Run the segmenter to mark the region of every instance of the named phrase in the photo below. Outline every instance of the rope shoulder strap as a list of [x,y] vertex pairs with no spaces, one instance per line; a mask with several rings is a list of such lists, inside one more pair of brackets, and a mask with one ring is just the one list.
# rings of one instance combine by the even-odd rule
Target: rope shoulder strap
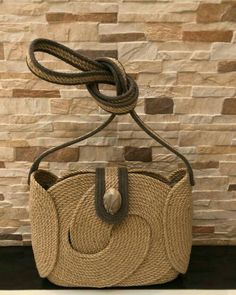
[[[29,172],[28,183],[30,182],[30,175],[37,170],[42,159],[55,151],[79,142],[90,137],[105,128],[117,115],[129,113],[134,120],[148,135],[179,157],[184,163],[188,171],[190,184],[194,186],[194,179],[192,167],[186,158],[178,151],[143,122],[134,109],[137,103],[139,93],[137,85],[133,78],[127,75],[121,63],[116,59],[105,57],[93,60],[63,45],[51,40],[39,38],[33,41],[30,45],[26,60],[28,66],[32,73],[42,79],[52,83],[67,85],[79,85],[84,84],[92,96],[100,107],[111,114],[105,122],[92,131],[82,136],[47,150],[38,156],[33,163]],[[77,70],[74,72],[67,72],[55,71],[47,68],[38,62],[35,55],[36,52],[44,52],[58,58],[68,64],[72,65]],[[116,96],[107,96],[99,91],[99,83],[115,85],[116,89]]]

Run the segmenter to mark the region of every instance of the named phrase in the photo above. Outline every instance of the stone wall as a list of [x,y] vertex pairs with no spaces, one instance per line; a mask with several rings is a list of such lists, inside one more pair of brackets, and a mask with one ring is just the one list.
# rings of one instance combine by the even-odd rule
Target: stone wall
[[[25,65],[25,54],[31,40],[38,37],[51,38],[93,57],[105,55],[118,58],[124,64],[126,71],[135,78],[140,88],[140,95],[137,111],[144,120],[162,136],[179,149],[192,163],[196,179],[193,195],[194,201],[194,222],[193,231],[195,244],[236,244],[236,71],[236,1],[213,0],[204,1],[192,0],[107,0],[102,1],[36,0],[1,0],[0,5],[0,245],[30,245],[30,226],[28,210],[28,196],[27,173],[35,156],[47,148],[59,144],[83,134],[96,126],[107,118],[107,114],[97,107],[84,87],[69,87],[54,85],[40,80],[31,74]],[[126,162],[130,166],[151,167],[166,173],[183,164],[176,157],[150,139],[126,115],[118,117],[108,128],[97,135],[77,146],[63,150],[49,157],[41,166],[61,175],[67,171],[100,163]],[[65,65],[46,55],[38,56],[46,66],[56,69],[69,69]],[[113,93],[113,89],[104,89],[108,93]]]

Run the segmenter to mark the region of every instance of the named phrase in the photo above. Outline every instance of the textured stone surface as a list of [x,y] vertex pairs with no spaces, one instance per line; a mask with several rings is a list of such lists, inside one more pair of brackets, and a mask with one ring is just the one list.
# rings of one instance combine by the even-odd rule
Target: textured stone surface
[[182,30],[180,25],[175,23],[147,23],[146,27],[146,31],[147,39],[151,41],[167,41],[180,40],[182,37]]
[[124,154],[125,160],[130,161],[134,161],[151,162],[152,160],[152,150],[149,148],[140,148],[127,146],[126,148],[125,146],[125,150]]
[[214,233],[215,228],[213,227],[215,226],[193,226],[193,233],[199,233],[204,234],[209,233],[207,234],[211,233]]
[[4,58],[4,50],[3,43],[0,43],[0,60],[3,60]]
[[60,97],[60,94],[58,90],[40,90],[22,89],[13,89],[13,97],[19,97],[23,98],[28,97]]
[[212,44],[211,59],[214,60],[231,60],[236,59],[236,43],[228,43],[222,42],[224,43],[218,42]]
[[183,34],[183,39],[184,41],[207,42],[230,42],[233,36],[233,31],[184,31]]
[[62,22],[87,21],[105,23],[115,23],[117,20],[117,13],[86,13],[76,14],[70,13],[57,12],[53,13],[47,13],[46,16],[46,20],[49,22]]
[[168,97],[161,97],[159,98],[146,98],[145,101],[145,113],[150,114],[168,114],[173,113],[173,105],[174,107],[173,99]]
[[236,113],[236,99],[234,98],[228,98],[224,100],[222,111],[222,114],[235,115]]
[[218,22],[222,20],[222,18],[227,18],[226,15],[226,13],[230,10],[228,9],[233,9],[228,4],[208,3],[201,3],[198,8],[197,13],[197,22],[209,23],[214,22]]
[[97,49],[93,50],[94,49],[89,50],[89,49],[87,50],[79,49],[78,52],[89,57],[95,59],[93,58],[102,57],[108,57],[117,58],[118,53],[117,50],[95,50]]
[[129,33],[119,33],[105,34],[107,35],[100,34],[100,42],[123,42],[136,41],[140,41],[145,40],[145,37],[144,33],[137,32],[132,33],[133,32]]
[[[139,98],[136,111],[151,128],[181,151],[190,161],[194,170],[196,185],[193,189],[194,217],[193,224],[194,244],[236,244],[236,121],[236,2],[227,0],[183,0],[102,0],[92,1],[52,0],[18,1],[0,0],[0,188],[0,245],[28,245],[31,239],[28,206],[29,189],[27,183],[27,174],[33,160],[46,149],[85,134],[106,120],[107,114],[99,108],[84,86],[72,86],[56,85],[42,81],[29,72],[25,62],[25,57],[30,41],[37,37],[50,38],[63,43],[83,54],[95,59],[102,56],[117,58],[122,62],[128,74],[134,77],[139,87]],[[124,163],[131,167],[150,169],[166,174],[185,165],[179,159],[147,136],[127,115],[118,117],[105,130],[75,146],[64,149],[50,156],[41,163],[41,167],[61,175],[71,170]],[[51,69],[58,70],[72,70],[72,68],[46,54],[38,54],[40,62]],[[109,95],[114,95],[114,87],[99,85],[101,91]]]
[[218,71],[221,72],[225,73],[226,72],[231,72],[236,71],[236,61],[221,61],[223,62],[219,62],[218,67]]
[[[50,161],[68,162],[77,161],[79,157],[79,149],[77,148],[65,148],[60,150],[53,153],[54,154],[48,155],[45,159],[45,160]],[[39,147],[17,147],[16,150],[16,160],[19,161],[30,161],[32,162],[36,157],[38,155],[46,150],[45,148]]]

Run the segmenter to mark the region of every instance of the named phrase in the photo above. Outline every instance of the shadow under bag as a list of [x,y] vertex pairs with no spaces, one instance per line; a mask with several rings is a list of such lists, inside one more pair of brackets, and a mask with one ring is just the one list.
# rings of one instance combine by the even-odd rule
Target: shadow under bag
[[[37,268],[41,277],[46,277],[52,282],[58,285],[76,287],[94,287],[98,288],[116,286],[132,286],[156,284],[167,282],[186,272],[189,261],[192,243],[192,205],[191,194],[194,183],[193,171],[187,159],[179,152],[144,123],[134,110],[138,97],[138,88],[136,82],[126,74],[124,69],[120,62],[112,58],[100,58],[92,60],[54,41],[45,39],[36,39],[31,43],[27,57],[27,65],[35,75],[49,82],[66,85],[76,85],[85,84],[89,92],[93,96],[100,107],[110,113],[108,119],[94,130],[80,137],[55,147],[49,149],[36,158],[30,170],[28,181],[30,185],[30,214],[32,230],[32,244]],[[38,168],[43,158],[55,151],[79,142],[97,133],[105,127],[118,115],[129,113],[136,123],[151,137],[179,157],[185,164],[186,168],[176,169],[167,178],[157,172],[142,169],[128,168],[124,165],[110,166],[71,172],[62,177],[58,177],[49,171]],[[62,60],[80,70],[75,72],[59,72],[47,69],[37,61],[35,55],[37,51],[48,53]],[[117,96],[112,97],[102,94],[99,90],[99,83],[111,84],[116,86]]]

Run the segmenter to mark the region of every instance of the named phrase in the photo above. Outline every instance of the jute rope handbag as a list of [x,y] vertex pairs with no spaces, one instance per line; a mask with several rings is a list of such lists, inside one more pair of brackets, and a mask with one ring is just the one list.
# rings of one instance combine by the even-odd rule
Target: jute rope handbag
[[[52,282],[60,286],[86,287],[137,286],[163,283],[169,281],[186,272],[188,266],[192,242],[192,214],[191,189],[194,184],[194,180],[192,168],[185,157],[147,126],[140,118],[134,110],[138,97],[138,88],[135,82],[126,72],[118,60],[110,58],[101,58],[92,60],[62,45],[48,39],[36,39],[31,43],[27,57],[27,65],[35,75],[49,82],[67,85],[74,85],[85,84],[89,92],[93,96],[100,107],[111,114],[107,120],[94,130],[85,135],[60,145],[49,149],[36,158],[29,172],[30,196],[30,214],[32,229],[32,244],[37,268],[41,277],[46,277]],[[109,124],[119,114],[129,113],[136,123],[151,137],[179,157],[185,164],[186,168],[177,169],[166,178],[157,172],[143,169],[128,168],[124,165],[113,167],[100,167],[88,170],[81,170],[59,177],[48,171],[38,168],[42,159],[55,151],[79,142],[97,133]],[[37,61],[35,52],[47,52],[80,70],[75,72],[60,72],[49,70]],[[116,84],[117,96],[113,97],[106,96],[99,91],[99,83]]]

